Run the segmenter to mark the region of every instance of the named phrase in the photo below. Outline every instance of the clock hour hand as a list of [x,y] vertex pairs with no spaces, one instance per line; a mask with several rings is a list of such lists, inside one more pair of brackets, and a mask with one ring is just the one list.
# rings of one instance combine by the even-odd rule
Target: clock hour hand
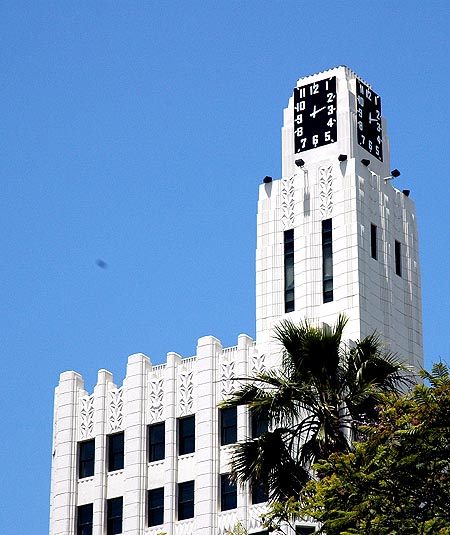
[[325,107],[327,106],[324,106],[318,109],[316,109],[316,105],[314,105],[314,109],[312,113],[309,115],[314,118],[315,118],[316,115],[321,111],[327,108]]
[[369,112],[369,123],[376,122],[380,121],[379,120],[378,118],[372,118],[371,112]]

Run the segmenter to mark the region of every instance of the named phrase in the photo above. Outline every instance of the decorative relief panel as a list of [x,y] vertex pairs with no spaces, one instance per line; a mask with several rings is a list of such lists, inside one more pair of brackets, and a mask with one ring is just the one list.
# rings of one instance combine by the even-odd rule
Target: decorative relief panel
[[94,423],[94,396],[93,395],[89,396],[85,396],[80,399],[79,412],[79,428],[78,432],[79,436],[79,440],[89,439],[93,437]]
[[333,164],[319,168],[319,195],[320,209],[322,217],[325,218],[331,217],[332,213],[333,205],[333,190],[332,186],[333,180]]
[[238,523],[237,510],[232,510],[230,511],[222,512],[218,514],[218,535],[228,535]]
[[150,378],[148,385],[148,423],[152,423],[164,420],[163,419],[164,399],[164,378],[154,376]]
[[193,380],[193,371],[189,371],[183,370],[178,377],[178,398],[179,416],[189,415],[193,413],[193,393],[194,389]]
[[229,396],[234,390],[236,385],[233,379],[235,376],[235,360],[223,360],[221,364],[221,398],[223,399]]
[[252,354],[250,360],[250,365],[251,369],[250,371],[251,375],[255,375],[260,373],[264,373],[266,371],[265,360],[265,355],[263,354],[257,353]]
[[293,176],[287,178],[283,178],[281,182],[281,197],[282,219],[283,228],[288,229],[293,228],[295,219],[294,212],[294,208],[295,200],[294,196],[295,192],[295,188],[294,183],[295,175],[291,175]]
[[176,522],[174,526],[174,531],[175,535],[193,535],[194,533],[194,521],[191,519],[187,520],[185,520]]
[[113,389],[108,392],[108,415],[109,433],[122,430],[123,412],[123,389],[122,388],[118,389]]

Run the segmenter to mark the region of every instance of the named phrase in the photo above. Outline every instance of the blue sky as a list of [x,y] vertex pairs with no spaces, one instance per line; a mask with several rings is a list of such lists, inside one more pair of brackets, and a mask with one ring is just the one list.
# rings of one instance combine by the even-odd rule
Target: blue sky
[[[393,185],[411,190],[419,220],[426,367],[439,358],[449,359],[449,145],[449,7],[447,1],[255,1],[181,1],[67,2],[5,0],[0,4],[1,134],[0,254],[1,442],[0,526],[4,535],[41,535],[47,533],[51,454],[53,391],[61,372],[72,368],[84,375],[87,389],[92,390],[98,369],[107,367],[121,385],[129,353],[144,352],[156,363],[164,362],[167,351],[193,356],[198,337],[212,333],[227,346],[234,345],[240,332],[254,335],[254,261],[257,188],[265,174],[280,177],[282,113],[298,77],[345,64],[369,82],[382,97],[391,143],[391,164],[403,172]],[[98,258],[107,263],[106,270],[95,263]]]

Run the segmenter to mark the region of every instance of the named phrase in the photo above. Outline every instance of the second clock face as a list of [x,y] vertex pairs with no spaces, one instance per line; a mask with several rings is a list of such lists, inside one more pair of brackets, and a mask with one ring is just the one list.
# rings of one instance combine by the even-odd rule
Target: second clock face
[[381,161],[383,161],[383,153],[381,111],[381,98],[365,84],[357,79],[357,134],[358,144]]
[[331,77],[300,87],[294,88],[294,151],[298,153],[332,143],[337,142],[337,118],[336,77]]

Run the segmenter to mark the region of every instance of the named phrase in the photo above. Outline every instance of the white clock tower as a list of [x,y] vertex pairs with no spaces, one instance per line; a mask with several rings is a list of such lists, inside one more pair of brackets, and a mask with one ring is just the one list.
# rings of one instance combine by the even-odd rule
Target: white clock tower
[[414,204],[406,190],[400,191],[393,187],[393,179],[400,174],[397,170],[391,171],[386,123],[381,114],[381,99],[370,86],[349,69],[343,66],[298,80],[297,85],[284,113],[284,125],[282,129],[282,179],[272,181],[268,176],[260,187],[258,208],[256,274],[256,340],[269,343],[273,325],[282,318],[289,317],[296,321],[307,318],[312,321],[333,324],[339,313],[345,313],[349,319],[345,336],[351,340],[361,339],[376,330],[391,350],[419,368],[423,363],[420,281],[417,228]]

